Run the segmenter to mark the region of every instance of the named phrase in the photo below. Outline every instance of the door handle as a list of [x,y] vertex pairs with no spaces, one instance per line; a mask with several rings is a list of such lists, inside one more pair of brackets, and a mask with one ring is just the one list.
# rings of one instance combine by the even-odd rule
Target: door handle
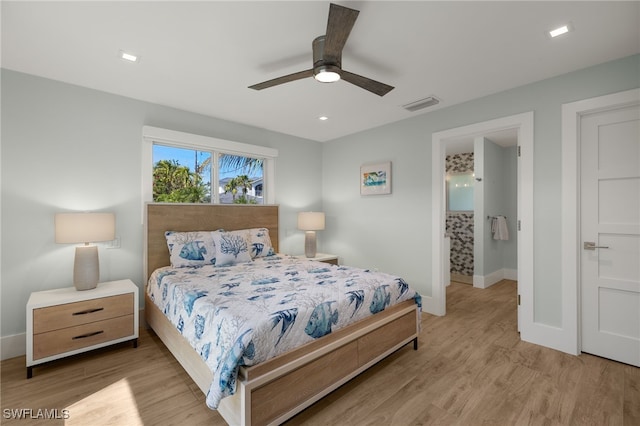
[[607,249],[610,247],[608,246],[596,246],[595,242],[584,242],[583,248],[585,249],[583,250],[594,250],[597,248]]

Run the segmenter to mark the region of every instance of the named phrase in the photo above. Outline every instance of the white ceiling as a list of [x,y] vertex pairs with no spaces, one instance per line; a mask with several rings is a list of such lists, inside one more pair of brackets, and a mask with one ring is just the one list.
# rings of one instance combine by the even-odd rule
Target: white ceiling
[[[248,89],[249,85],[312,67],[311,44],[314,38],[325,33],[329,1],[139,2],[32,2],[2,0],[2,67],[189,111],[319,141],[325,141],[568,72],[640,52],[640,2],[573,2],[542,1],[528,2],[338,1],[342,5],[361,11],[343,53],[343,69],[395,86],[395,90],[381,98],[344,81],[324,85],[310,78],[259,91]],[[443,101],[438,106],[411,113],[401,106],[434,94]],[[545,32],[569,21],[575,30],[554,40],[547,37]],[[128,63],[117,57],[122,49],[142,56],[138,64]],[[326,122],[316,119],[323,114],[330,118]]]

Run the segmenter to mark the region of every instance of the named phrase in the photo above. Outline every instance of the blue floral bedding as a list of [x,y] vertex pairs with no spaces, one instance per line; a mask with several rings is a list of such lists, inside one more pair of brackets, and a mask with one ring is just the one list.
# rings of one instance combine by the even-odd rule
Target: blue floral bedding
[[181,268],[164,267],[154,271],[146,288],[150,297],[195,349],[213,372],[213,381],[206,398],[207,406],[216,410],[221,399],[234,393],[238,367],[254,365],[326,335],[340,328],[383,310],[394,304],[413,298],[420,307],[421,298],[401,277],[345,266],[337,266],[288,256],[274,255],[227,267],[209,266]]

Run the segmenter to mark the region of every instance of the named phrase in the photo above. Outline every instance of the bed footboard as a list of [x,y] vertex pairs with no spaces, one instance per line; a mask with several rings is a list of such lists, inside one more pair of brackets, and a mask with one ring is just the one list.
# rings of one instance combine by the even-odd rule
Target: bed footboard
[[[221,401],[218,411],[230,425],[258,425],[282,423],[408,343],[413,342],[416,350],[419,327],[419,313],[417,305],[411,300],[388,308],[379,314],[337,331],[297,349],[255,366],[241,369],[236,394]],[[199,356],[189,345],[157,307],[145,296],[145,316],[148,323],[202,391],[206,394],[212,379],[212,374]]]

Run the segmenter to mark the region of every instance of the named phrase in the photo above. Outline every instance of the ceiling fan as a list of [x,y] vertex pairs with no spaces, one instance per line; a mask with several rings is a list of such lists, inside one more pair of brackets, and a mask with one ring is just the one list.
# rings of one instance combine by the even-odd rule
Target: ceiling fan
[[315,38],[312,43],[313,55],[313,68],[273,79],[250,86],[251,89],[260,90],[312,76],[318,81],[327,83],[337,81],[341,79],[380,96],[384,96],[395,87],[346,71],[341,68],[342,51],[358,15],[359,11],[331,3],[329,13],[326,34]]

